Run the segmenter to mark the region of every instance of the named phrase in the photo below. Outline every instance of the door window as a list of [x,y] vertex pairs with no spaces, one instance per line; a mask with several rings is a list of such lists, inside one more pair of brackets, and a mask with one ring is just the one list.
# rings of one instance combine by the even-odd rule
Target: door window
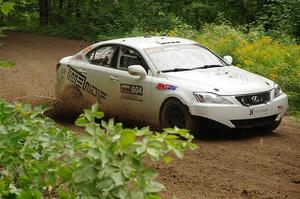
[[129,66],[134,65],[140,65],[145,68],[146,71],[148,71],[148,68],[143,59],[135,50],[126,47],[122,47],[121,50],[120,56],[119,65],[118,69],[127,71]]
[[87,58],[90,63],[96,65],[108,67],[116,67],[117,63],[117,59],[118,55],[119,47],[115,45],[116,46],[103,46],[91,51],[91,52],[87,54]]

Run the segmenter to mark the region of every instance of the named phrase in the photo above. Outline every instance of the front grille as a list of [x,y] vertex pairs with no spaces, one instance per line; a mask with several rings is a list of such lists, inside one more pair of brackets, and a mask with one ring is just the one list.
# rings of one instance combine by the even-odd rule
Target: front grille
[[267,92],[260,93],[247,95],[238,96],[234,97],[244,106],[247,106],[263,104],[269,102],[270,100],[270,93],[269,91]]
[[257,118],[253,119],[237,120],[231,120],[231,123],[237,128],[244,128],[255,127],[268,125],[272,124],[275,120],[277,116],[278,115],[272,115],[272,116]]

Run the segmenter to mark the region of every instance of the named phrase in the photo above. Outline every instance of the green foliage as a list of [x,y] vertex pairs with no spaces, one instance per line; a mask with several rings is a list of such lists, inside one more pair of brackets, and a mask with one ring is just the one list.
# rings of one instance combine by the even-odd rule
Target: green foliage
[[7,16],[9,12],[11,12],[13,9],[15,5],[15,2],[5,1],[4,3],[3,0],[0,0],[0,7],[1,13]]
[[[74,180],[74,186],[82,195],[86,195],[90,197],[107,198],[147,198],[160,197],[156,194],[162,190],[164,186],[155,180],[158,174],[154,169],[145,167],[143,163],[148,156],[155,161],[162,159],[170,160],[169,153],[174,152],[179,158],[183,157],[184,148],[196,149],[196,145],[191,143],[193,136],[187,133],[187,131],[182,129],[166,129],[161,133],[154,133],[150,131],[148,127],[140,129],[123,129],[120,123],[115,124],[112,119],[107,122],[101,120],[101,125],[95,122],[95,118],[100,119],[104,116],[98,112],[98,104],[92,106],[92,110],[85,110],[84,112],[76,122],[77,125],[85,127],[85,134],[79,141],[78,149],[84,155],[77,160],[75,170],[73,174]],[[177,139],[181,137],[185,139]]]
[[288,34],[295,35],[299,40],[300,32],[300,11],[299,0],[271,0],[273,1],[268,1],[262,5],[261,9],[259,10],[257,18],[256,23],[264,27],[265,31],[274,36],[279,37],[283,34]]
[[49,1],[47,24],[40,25],[39,11],[39,1],[35,0],[15,0],[14,13],[4,24],[16,26],[16,30],[42,32],[53,35],[58,35],[67,37],[98,41],[119,37],[159,33],[162,35],[175,28],[187,26],[195,30],[200,31],[205,24],[210,23],[221,24],[225,22],[229,22],[235,27],[241,25],[248,29],[252,27],[260,27],[273,36],[280,37],[286,34],[292,35],[298,39],[300,34],[299,19],[300,13],[299,0],[274,0],[270,1],[252,0],[243,0],[239,1],[225,0],[190,0],[176,1],[168,0],[164,1],[158,0],[151,0],[147,1],[141,0],[104,1],[92,0],[79,0],[73,1],[69,0]]
[[162,133],[152,132],[147,127],[140,129],[124,129],[120,123],[115,124],[112,119],[107,122],[100,120],[101,124],[95,122],[95,119],[101,119],[104,114],[98,111],[98,104],[93,105],[90,110],[86,110],[76,121],[77,126],[85,127],[85,131],[76,136],[74,132],[64,128],[60,128],[50,119],[42,115],[46,109],[42,107],[31,108],[31,106],[19,103],[11,104],[4,102],[0,102],[0,198],[104,198],[126,198],[130,199],[139,198],[160,198],[158,194],[165,186],[155,180],[158,174],[155,169],[146,167],[144,163],[149,160],[156,161],[163,160],[169,164],[173,159],[169,156],[172,152],[181,159],[186,148],[194,149],[198,146],[191,143],[193,137],[186,130],[178,129],[165,129]]
[[56,127],[54,121],[42,115],[46,109],[43,107],[37,107],[33,108],[29,105],[24,105],[17,103],[13,105],[4,102],[0,102],[0,189],[0,196],[7,197],[14,195],[18,198],[28,198],[33,197],[38,198],[42,195],[51,195],[52,191],[57,191],[63,188],[71,178],[67,175],[68,168],[67,164],[59,162],[63,158],[66,163],[73,153],[72,144],[75,140],[74,133],[68,130]]
[[10,61],[2,60],[0,58],[0,68],[9,68],[15,66],[15,63]]
[[278,83],[287,91],[292,92],[296,92],[300,90],[300,45],[290,40],[290,42],[286,44],[286,39],[281,40],[275,40],[268,36],[263,32],[257,30],[253,30],[247,33],[237,29],[232,28],[227,25],[221,25],[217,26],[213,25],[206,25],[203,32],[195,39],[215,51],[222,56],[227,55],[232,55],[234,58],[234,64],[240,67],[259,74],[271,79]]
[[[8,27],[4,27],[2,24],[2,20],[6,18],[9,13],[14,9],[15,3],[16,2],[6,1],[0,0],[0,37],[4,36],[2,32]],[[0,68],[9,67],[13,66],[14,64],[14,63],[6,61],[0,59]],[[2,46],[1,42],[0,44],[0,48]]]
[[300,118],[300,93],[298,92],[288,92],[287,94],[289,98],[289,111],[290,115],[294,116],[298,118]]

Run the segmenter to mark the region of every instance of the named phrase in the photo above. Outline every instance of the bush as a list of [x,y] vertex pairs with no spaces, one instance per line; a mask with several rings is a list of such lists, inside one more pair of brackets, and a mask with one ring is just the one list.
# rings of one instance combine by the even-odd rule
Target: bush
[[264,33],[257,30],[253,30],[247,33],[237,29],[232,28],[227,25],[221,25],[217,26],[213,25],[208,25],[204,27],[203,33],[198,36],[196,40],[217,52],[220,56],[231,55],[234,57],[234,63],[235,65],[250,71],[264,76],[278,83],[287,91],[295,92],[300,90],[300,46],[294,42],[286,43],[286,37],[281,40],[275,40],[270,36],[265,35]]
[[13,62],[0,59],[0,68],[9,68],[15,66],[15,63]]
[[[71,178],[72,165],[67,164],[73,154],[73,146],[76,140],[75,134],[69,130],[57,127],[52,120],[42,115],[46,109],[42,107],[36,107],[32,109],[31,105],[24,105],[17,103],[13,105],[5,102],[0,102],[0,198],[31,198],[29,197],[40,198],[43,196],[49,196],[63,190],[65,186],[69,186]],[[61,158],[65,161],[60,162]]]
[[287,91],[293,91],[295,92],[300,90],[300,45],[294,44],[284,45],[268,36],[265,36],[253,41],[241,43],[239,47],[234,50],[233,55],[236,59],[239,66],[248,70],[252,71],[269,78],[274,81],[278,83]]
[[5,102],[0,102],[0,198],[104,198],[124,198],[142,198],[155,199],[160,198],[158,193],[165,187],[154,179],[159,175],[155,169],[146,167],[144,163],[147,158],[156,161],[162,160],[169,164],[173,159],[168,155],[173,151],[177,157],[182,158],[185,148],[195,149],[196,145],[191,143],[193,137],[185,130],[176,128],[172,129],[165,129],[162,133],[152,132],[147,127],[140,129],[123,129],[121,122],[116,124],[112,119],[107,122],[100,120],[101,124],[96,123],[94,119],[100,119],[105,115],[98,111],[98,104],[93,105],[91,110],[87,110],[77,119],[76,125],[85,127],[85,131],[77,135],[68,129],[57,127],[54,121],[42,115],[46,109],[42,107],[36,107],[32,109],[30,105],[25,105],[18,103],[13,105]]

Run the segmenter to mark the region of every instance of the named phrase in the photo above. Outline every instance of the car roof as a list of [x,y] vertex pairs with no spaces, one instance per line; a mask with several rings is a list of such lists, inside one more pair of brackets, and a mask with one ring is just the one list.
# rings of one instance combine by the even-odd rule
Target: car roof
[[177,37],[159,36],[153,36],[145,37],[133,37],[123,38],[105,41],[96,43],[97,47],[98,45],[109,44],[117,44],[126,45],[137,49],[141,49],[150,48],[159,47],[167,45],[182,44],[193,44],[197,43],[191,40],[190,40]]

